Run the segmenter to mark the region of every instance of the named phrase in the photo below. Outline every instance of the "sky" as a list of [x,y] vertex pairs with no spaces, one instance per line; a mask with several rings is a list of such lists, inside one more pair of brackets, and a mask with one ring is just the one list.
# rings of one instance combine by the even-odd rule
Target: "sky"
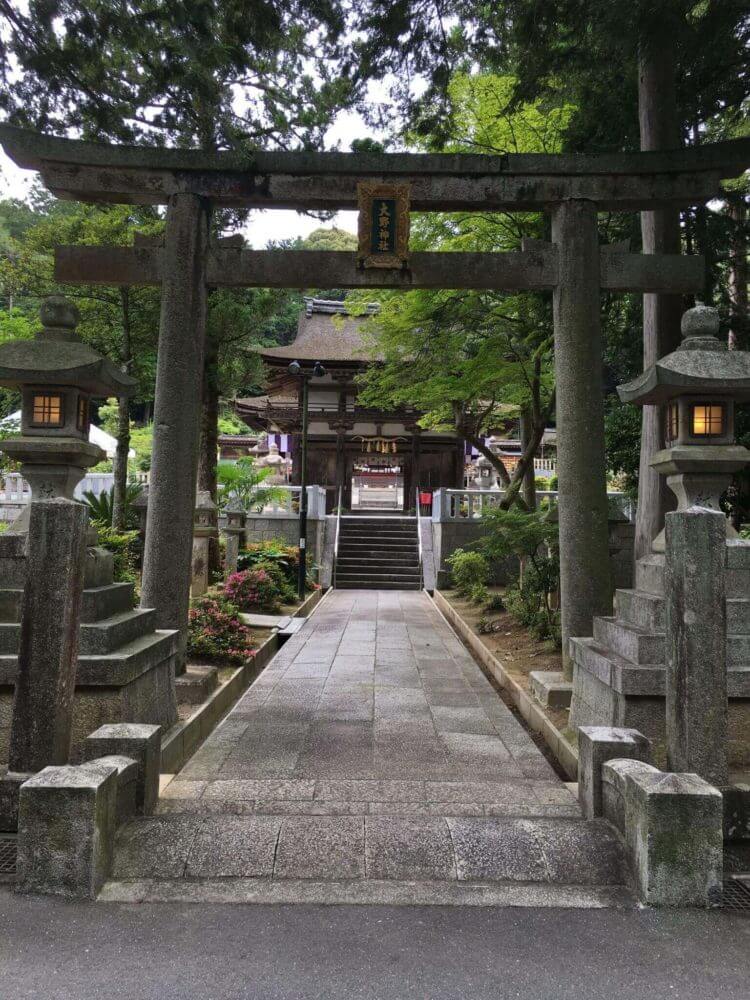
[[[357,224],[357,213],[353,211],[340,212],[330,221],[323,222],[292,210],[258,210],[252,212],[243,232],[251,246],[256,249],[263,249],[270,240],[278,240],[306,236],[315,229],[334,226],[356,234]],[[0,198],[24,198],[36,174],[18,167],[7,157],[0,146]],[[342,138],[342,148],[348,148],[347,135],[351,138],[361,137],[368,132],[364,123],[349,119],[359,119],[358,114],[341,115],[330,131],[330,138]]]
[[[290,210],[254,210],[242,231],[252,248],[263,249],[270,240],[277,241],[307,235],[317,228],[337,227],[357,234],[357,213],[353,211],[340,212],[330,221],[322,222],[318,219]],[[353,140],[367,137],[380,138],[355,110],[339,113],[326,135],[326,148],[348,150]],[[19,168],[11,161],[0,147],[0,198],[24,198],[35,176],[34,172]],[[386,92],[387,84],[372,84],[380,100]]]

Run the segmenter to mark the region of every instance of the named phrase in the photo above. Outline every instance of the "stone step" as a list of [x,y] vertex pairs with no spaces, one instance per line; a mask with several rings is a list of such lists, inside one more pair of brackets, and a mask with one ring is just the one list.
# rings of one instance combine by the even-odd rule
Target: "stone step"
[[665,627],[665,603],[663,597],[643,591],[628,589],[617,589],[615,593],[615,606],[618,618],[624,621],[653,632],[663,632]]
[[594,620],[593,631],[594,638],[597,644],[616,653],[635,664],[663,664],[665,659],[664,636],[614,618],[597,616]]
[[394,530],[387,526],[363,529],[359,527],[355,528],[340,529],[340,537],[353,538],[385,537],[400,538],[405,538],[416,537],[417,531],[415,527],[411,527],[407,530],[403,529]]
[[635,589],[658,596],[664,596],[664,557],[651,554],[636,561],[635,572]]
[[750,600],[746,596],[741,598],[728,598],[726,603],[727,605],[727,633],[740,635],[750,633]]
[[[594,622],[594,642],[605,650],[616,654],[633,665],[644,665],[659,666],[665,663],[664,633],[651,632],[626,622],[610,617],[595,617]],[[727,668],[742,668],[750,665],[750,633],[727,633]]]
[[176,630],[158,630],[133,640],[109,654],[92,654],[79,656],[76,680],[78,684],[93,684],[122,683],[137,676],[176,653],[178,644],[178,634]]
[[[388,813],[352,820],[351,814],[308,823],[310,835],[300,832],[300,825],[286,822],[290,810],[281,808],[261,825],[253,815],[211,815],[209,810],[138,817],[118,829],[110,886],[119,879],[130,883],[130,901],[143,897],[133,895],[135,880],[146,879],[152,892],[160,879],[170,880],[169,899],[180,899],[181,886],[196,899],[206,899],[205,891],[195,895],[196,882],[204,886],[245,876],[247,844],[252,844],[254,859],[252,890],[305,880],[308,886],[315,880],[323,901],[332,901],[326,893],[346,885],[345,898],[352,903],[369,884],[382,892],[387,885],[399,889],[401,902],[408,901],[417,886],[429,880],[430,889],[422,901],[441,902],[438,885],[477,892],[477,888],[507,885],[528,891],[531,886],[557,887],[616,888],[624,891],[628,878],[623,850],[616,832],[605,821],[527,816],[457,816],[448,814],[414,815],[409,819]],[[106,885],[101,899],[112,900]]]
[[23,588],[8,588],[0,590],[0,622],[16,622],[20,620],[20,615],[21,601],[23,594]]
[[416,517],[348,517],[344,513],[339,523],[342,529],[349,531],[358,528],[365,530],[375,528],[380,528],[384,527],[414,531],[417,526],[417,521]]
[[417,556],[392,557],[379,555],[365,556],[355,556],[345,555],[339,557],[337,565],[342,568],[346,566],[353,567],[365,566],[372,567],[378,566],[384,569],[392,569],[397,571],[401,567],[409,568],[418,567],[419,561]]
[[[728,598],[741,599],[750,592],[750,542],[740,539],[730,539],[727,543],[727,568],[726,591]],[[635,589],[660,596],[664,595],[664,555],[651,554],[637,561],[635,569]]]
[[193,705],[202,704],[219,686],[218,668],[212,665],[194,664],[188,664],[184,673],[175,679],[176,695],[178,704],[188,704]]
[[0,580],[5,588],[23,588],[25,584],[26,570],[26,561],[25,554],[26,534],[19,535],[8,532],[0,536]]
[[[177,632],[173,630],[159,630],[136,639],[108,654],[93,654],[79,656],[76,674],[76,686],[120,686],[137,677],[176,653],[178,643]],[[18,657],[15,653],[0,653],[0,684],[10,685],[15,683],[18,666]]]
[[338,585],[346,582],[366,583],[393,582],[417,583],[421,580],[418,572],[404,573],[380,573],[368,570],[341,572],[336,572],[336,581]]
[[132,610],[134,603],[134,583],[111,583],[100,587],[87,589],[83,591],[81,622],[92,623],[124,611]]
[[[82,623],[93,623],[133,609],[134,583],[116,583],[101,587],[84,590],[82,597],[82,606],[81,619]],[[0,589],[0,622],[18,622],[20,618],[20,609],[23,587]]]
[[152,609],[137,608],[121,612],[99,621],[81,624],[80,637],[80,654],[85,655],[112,652],[131,641],[154,631],[155,626],[156,612]]
[[358,554],[369,551],[399,554],[418,551],[418,543],[417,539],[411,540],[407,542],[401,542],[394,544],[385,543],[381,541],[372,539],[359,542],[353,542],[349,540],[339,540],[339,552],[347,551],[353,554]]
[[[666,624],[666,605],[664,599],[656,595],[634,590],[618,589],[615,598],[618,619],[653,632],[664,632]],[[729,634],[750,634],[750,600],[746,597],[738,598],[727,598],[727,630]]]
[[663,696],[665,692],[665,665],[634,664],[615,653],[602,647],[592,638],[575,638],[570,640],[570,653],[577,666],[598,679],[609,687],[628,695]]
[[[95,623],[80,624],[79,655],[89,655],[108,654],[138,638],[153,632],[155,623],[155,611],[148,609],[132,609]],[[17,653],[21,626],[18,622],[0,623],[0,653]]]
[[416,533],[392,535],[382,534],[340,534],[339,540],[339,544],[364,545],[393,546],[413,545],[417,543],[417,537]]
[[387,579],[373,579],[361,578],[354,580],[340,580],[337,578],[335,584],[336,589],[386,590],[412,590],[416,591],[422,589],[420,582],[402,582],[396,581],[391,578]]

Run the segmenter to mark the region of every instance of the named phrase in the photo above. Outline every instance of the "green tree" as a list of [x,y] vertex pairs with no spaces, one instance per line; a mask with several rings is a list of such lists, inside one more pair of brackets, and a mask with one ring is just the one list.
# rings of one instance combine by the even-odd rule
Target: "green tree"
[[[43,204],[44,211],[36,214],[35,224],[26,227],[18,240],[12,240],[8,251],[0,260],[0,281],[17,289],[28,310],[36,313],[39,301],[44,295],[60,291],[54,279],[54,249],[59,244],[132,244],[135,234],[154,235],[162,231],[163,222],[152,208],[137,206],[101,206],[59,203],[52,200]],[[159,303],[157,289],[82,285],[71,285],[64,290],[79,306],[81,318],[78,332],[98,350],[117,361],[126,372],[137,379],[141,398],[152,398]],[[123,397],[118,403],[117,451],[114,463],[114,528],[122,530],[131,424],[129,401]]]
[[14,123],[63,134],[72,127],[87,137],[159,145],[174,144],[204,148],[262,148],[270,144],[318,146],[336,110],[356,96],[352,78],[337,73],[337,55],[345,24],[339,4],[330,0],[154,0],[141,4],[122,3],[117,0],[91,0],[85,4],[64,0],[30,0],[25,11],[11,0],[0,0],[0,11],[6,26],[0,50],[7,85],[0,96],[0,106]]
[[[364,378],[363,402],[370,405],[412,407],[423,413],[420,422],[424,427],[453,430],[481,452],[494,466],[506,490],[503,506],[526,505],[519,493],[554,409],[554,382],[551,363],[552,335],[550,301],[535,294],[507,294],[479,291],[418,291],[383,295],[381,313],[369,321],[382,363],[370,367]],[[488,75],[483,77],[457,76],[451,84],[450,152],[509,149],[518,152],[555,151],[572,109],[565,107],[552,112],[530,103],[511,112],[507,110],[515,79]],[[540,215],[514,216],[506,213],[482,214],[432,214],[413,218],[411,246],[416,250],[504,252],[519,249],[523,239],[544,237],[544,222]],[[529,432],[520,462],[511,475],[503,462],[483,442],[490,433],[523,412],[528,419]]]

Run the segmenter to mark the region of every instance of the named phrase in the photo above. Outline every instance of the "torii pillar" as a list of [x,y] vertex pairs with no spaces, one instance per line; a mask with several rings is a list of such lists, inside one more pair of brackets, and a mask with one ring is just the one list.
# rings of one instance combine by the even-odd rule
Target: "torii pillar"
[[158,629],[179,629],[180,639],[176,673],[185,672],[194,511],[199,442],[206,313],[206,268],[209,238],[210,205],[205,199],[190,193],[173,194],[168,201],[164,253],[154,415],[154,432],[142,584],[142,606],[155,609]]
[[552,212],[552,240],[557,246],[559,265],[558,278],[553,295],[554,345],[556,380],[557,454],[561,608],[561,622],[564,675],[572,679],[572,664],[568,650],[568,638],[591,635],[593,616],[611,614],[611,600],[602,371],[602,339],[600,317],[600,252],[598,244],[596,204],[585,199],[561,202]]

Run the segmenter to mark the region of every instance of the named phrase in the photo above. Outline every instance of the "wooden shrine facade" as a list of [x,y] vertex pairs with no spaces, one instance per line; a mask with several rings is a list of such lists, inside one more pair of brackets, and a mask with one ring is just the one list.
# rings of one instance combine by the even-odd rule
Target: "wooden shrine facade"
[[[359,473],[376,481],[380,470],[390,470],[400,481],[399,502],[388,509],[413,510],[417,488],[430,491],[442,487],[464,487],[464,443],[455,434],[423,431],[417,423],[419,415],[414,409],[384,411],[360,405],[357,377],[374,360],[361,331],[366,330],[369,316],[350,316],[344,302],[307,298],[300,316],[296,339],[290,345],[260,350],[269,374],[267,393],[261,396],[236,400],[236,413],[253,429],[289,435],[292,443],[292,483],[300,483],[300,437],[302,418],[299,380],[289,376],[288,363],[295,359],[310,367],[319,360],[325,367],[326,374],[309,382],[308,481],[326,489],[328,512],[336,506],[340,495],[344,510],[352,509],[352,483]],[[364,493],[358,500],[358,507],[367,508]],[[380,501],[373,503],[373,508],[384,507]]]

